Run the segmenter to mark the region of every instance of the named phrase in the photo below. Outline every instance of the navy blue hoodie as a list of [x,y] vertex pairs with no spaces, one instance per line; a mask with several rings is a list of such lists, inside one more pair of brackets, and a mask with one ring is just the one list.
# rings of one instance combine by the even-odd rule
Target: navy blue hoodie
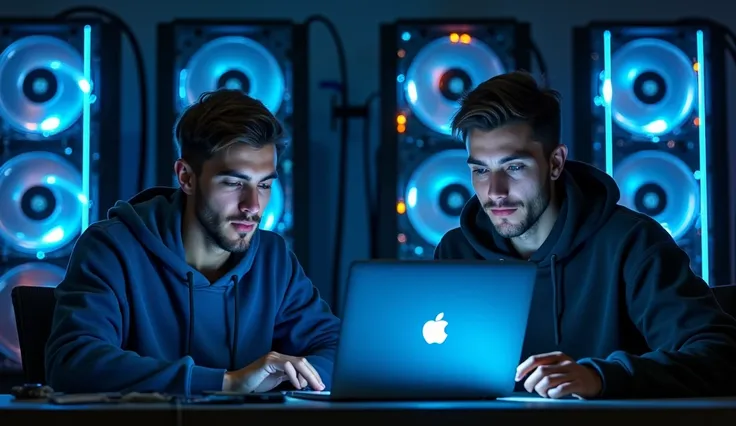
[[143,192],[128,202],[119,202],[108,212],[109,219],[91,225],[79,239],[72,254],[65,279],[56,289],[57,302],[51,335],[46,347],[46,374],[49,385],[62,392],[102,392],[155,391],[184,396],[222,390],[224,372],[243,368],[272,350],[286,355],[305,356],[318,371],[326,386],[330,386],[334,355],[340,325],[303,271],[296,258],[279,235],[261,229],[254,234],[250,247],[228,274],[213,283],[186,263],[181,234],[181,224],[185,195],[180,191],[167,188],[155,188]]
[[[620,193],[614,180],[597,169],[582,163],[571,161],[566,164],[561,186],[564,190],[564,199],[559,216],[548,238],[529,260],[537,264],[538,272],[522,356],[522,360],[532,355],[560,351],[597,370],[603,379],[602,398],[625,398],[707,396],[733,394],[736,380],[736,321],[722,311],[707,285],[691,271],[688,258],[662,226],[649,217],[618,205]],[[435,250],[435,259],[483,259],[494,260],[520,258],[509,242],[496,232],[475,196],[466,205],[461,215],[461,227],[447,232]]]

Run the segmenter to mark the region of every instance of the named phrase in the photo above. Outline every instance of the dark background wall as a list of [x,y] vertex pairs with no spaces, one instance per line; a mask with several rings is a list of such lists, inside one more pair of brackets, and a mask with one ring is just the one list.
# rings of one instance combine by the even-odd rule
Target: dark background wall
[[[302,20],[311,14],[322,13],[335,22],[346,46],[349,71],[349,91],[352,102],[362,102],[367,95],[378,89],[378,24],[399,18],[440,17],[454,18],[511,17],[531,22],[535,40],[547,61],[551,85],[563,94],[564,140],[571,145],[574,157],[575,142],[569,139],[573,121],[571,103],[573,84],[571,70],[571,27],[593,20],[632,19],[636,20],[667,19],[695,16],[715,18],[732,28],[736,27],[736,6],[724,0],[672,0],[665,2],[653,0],[580,1],[566,0],[460,0],[454,1],[422,0],[377,0],[348,2],[343,0],[294,0],[254,1],[210,0],[205,1],[97,0],[86,4],[103,7],[120,15],[131,27],[142,45],[150,89],[151,120],[150,139],[155,142],[155,82],[156,26],[158,22],[179,18],[287,18]],[[332,300],[331,275],[331,244],[333,240],[337,179],[336,134],[331,130],[328,118],[330,93],[319,90],[318,82],[338,78],[333,44],[325,30],[319,27],[311,37],[311,150],[313,161],[311,184],[311,232],[318,237],[311,242],[313,254],[310,266],[313,280],[328,300]],[[366,244],[367,227],[360,142],[361,131],[357,123],[351,130],[348,202],[346,225],[345,260],[342,265],[343,277],[350,262],[368,256]],[[123,150],[122,165],[128,170],[122,190],[125,197],[133,194],[137,157],[138,105],[134,65],[131,54],[127,50],[123,82],[124,140],[131,144]],[[72,0],[25,0],[3,2],[0,15],[23,15],[54,14],[66,8],[83,4]],[[149,183],[153,182],[154,171],[149,169]]]

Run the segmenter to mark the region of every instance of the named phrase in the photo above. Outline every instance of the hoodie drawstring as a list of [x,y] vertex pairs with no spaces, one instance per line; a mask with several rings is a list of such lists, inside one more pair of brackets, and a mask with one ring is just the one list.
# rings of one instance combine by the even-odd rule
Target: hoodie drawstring
[[561,332],[562,302],[562,293],[561,289],[562,277],[558,277],[558,273],[562,274],[561,267],[558,272],[557,263],[557,256],[552,254],[550,263],[551,271],[552,296],[553,310],[553,325],[554,329],[555,345],[559,346],[561,342]]
[[234,300],[234,305],[235,309],[234,316],[234,334],[232,342],[230,346],[230,370],[233,371],[237,369],[236,364],[238,346],[239,328],[239,308],[238,285],[239,280],[237,275],[231,275],[231,281],[233,282]]
[[[230,347],[230,365],[229,369],[232,371],[236,370],[236,363],[238,347],[239,325],[239,307],[238,286],[239,280],[237,275],[232,275],[230,278],[233,283],[233,289],[235,297],[234,304],[235,304],[234,323],[234,335]],[[186,356],[192,356],[192,346],[194,334],[194,275],[191,271],[187,273],[187,278],[189,301],[189,320],[187,338],[187,343]]]
[[187,277],[189,296],[189,322],[188,329],[187,348],[186,355],[191,356],[194,328],[194,281],[193,274],[191,271],[187,273]]

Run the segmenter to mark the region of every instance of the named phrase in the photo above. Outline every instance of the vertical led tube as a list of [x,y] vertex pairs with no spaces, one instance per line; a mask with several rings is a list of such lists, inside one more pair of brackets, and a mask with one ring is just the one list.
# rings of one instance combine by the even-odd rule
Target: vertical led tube
[[92,88],[91,69],[91,35],[92,30],[90,25],[84,26],[83,57],[83,72],[87,91],[82,88],[83,94],[83,117],[82,140],[82,169],[83,201],[81,231],[84,232],[89,225],[90,217],[90,180],[91,144],[91,92]]
[[698,30],[696,34],[698,68],[697,73],[698,97],[698,108],[699,156],[700,211],[701,235],[701,259],[702,277],[706,284],[710,285],[710,268],[709,263],[710,259],[709,206],[710,194],[708,182],[709,178],[708,167],[708,150],[706,114],[705,83],[706,67],[704,49],[704,34],[702,30]]
[[604,62],[603,79],[603,89],[605,120],[605,170],[608,175],[613,176],[613,142],[612,103],[613,95],[612,90],[611,51],[611,32],[607,30],[603,34],[603,58]]

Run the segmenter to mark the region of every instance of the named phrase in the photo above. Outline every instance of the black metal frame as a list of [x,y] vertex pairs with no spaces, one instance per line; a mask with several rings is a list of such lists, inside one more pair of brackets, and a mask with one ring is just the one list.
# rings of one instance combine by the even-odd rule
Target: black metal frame
[[400,172],[398,161],[398,137],[395,127],[395,122],[397,111],[396,72],[398,64],[397,51],[397,28],[403,26],[480,26],[515,26],[514,56],[517,68],[531,71],[531,30],[529,24],[509,18],[500,19],[407,19],[381,25],[380,32],[380,81],[381,95],[380,129],[381,141],[378,154],[377,193],[377,223],[373,238],[375,242],[371,258],[394,259],[398,257],[396,235],[398,227],[398,219],[396,211],[396,189]]
[[50,33],[44,28],[64,26],[72,28],[90,25],[96,29],[95,33],[99,33],[98,39],[103,48],[99,50],[99,58],[101,79],[95,82],[95,93],[99,94],[104,106],[100,108],[97,121],[99,125],[97,131],[101,140],[99,144],[99,157],[97,171],[99,175],[98,190],[98,196],[93,205],[94,213],[90,215],[101,220],[106,218],[107,212],[119,199],[120,189],[120,158],[121,138],[120,115],[121,111],[120,98],[121,91],[120,72],[122,61],[122,34],[112,25],[100,19],[92,18],[59,19],[55,18],[22,17],[0,18],[0,27],[6,27],[20,25],[33,27],[37,26],[40,34]]
[[[100,19],[86,18],[64,19],[29,17],[0,18],[0,28],[20,26],[35,30],[37,34],[59,35],[59,28],[69,29],[69,33],[75,30],[81,31],[86,24],[93,27],[93,48],[95,52],[92,69],[93,73],[94,93],[98,98],[99,105],[92,123],[93,138],[98,139],[94,147],[99,155],[98,159],[91,158],[91,172],[97,175],[96,188],[91,188],[94,192],[93,204],[90,209],[90,221],[106,219],[108,210],[120,199],[121,167],[121,116],[121,96],[122,34],[116,27]],[[62,272],[67,266],[70,254],[75,244],[71,243],[41,261],[28,255],[18,254],[3,254],[0,258],[0,275],[20,265],[41,262],[58,267]],[[29,141],[30,146],[37,142]],[[100,47],[94,48],[95,42]],[[0,139],[5,139],[1,134]],[[63,136],[58,139],[63,141]]]
[[[99,68],[99,73],[93,81],[95,85],[94,91],[102,104],[96,113],[92,129],[98,139],[96,146],[99,160],[91,159],[93,173],[97,175],[97,183],[90,213],[90,221],[106,219],[108,210],[120,199],[120,165],[121,133],[120,121],[121,107],[120,103],[121,85],[120,81],[122,58],[122,33],[113,26],[101,19],[91,18],[59,19],[55,18],[22,17],[0,18],[0,27],[20,26],[38,29],[38,34],[58,35],[60,28],[68,28],[70,32],[88,25],[92,26],[95,42],[102,47],[96,50],[97,55],[93,62],[100,62],[98,67],[93,66],[93,74]],[[55,259],[60,259],[58,265],[66,268],[66,257],[73,247],[73,243],[55,255],[43,261],[55,263]]]
[[724,285],[732,283],[736,258],[731,246],[734,236],[729,204],[725,201],[730,198],[729,151],[726,96],[723,88],[727,87],[725,33],[716,23],[704,23],[669,21],[594,21],[584,26],[575,27],[572,32],[573,60],[573,81],[577,82],[574,88],[573,103],[575,153],[579,160],[590,163],[593,159],[593,150],[590,141],[590,129],[591,111],[589,105],[593,95],[589,81],[592,71],[591,61],[588,53],[593,53],[589,35],[590,29],[619,29],[627,27],[636,27],[698,29],[707,30],[710,49],[708,54],[709,65],[705,89],[710,99],[710,109],[708,115],[709,141],[722,141],[709,146],[707,159],[710,179],[711,193],[707,195],[709,199],[711,218],[711,227],[718,223],[718,234],[729,236],[725,238],[711,238],[709,250],[711,254],[710,275],[715,285]]
[[107,212],[120,198],[121,191],[120,187],[122,170],[121,165],[121,150],[122,146],[121,131],[121,100],[122,34],[111,24],[107,24],[99,20],[98,27],[101,31],[101,43],[104,47],[100,53],[102,80],[98,88],[102,98],[106,105],[101,111],[99,134],[103,135],[99,145],[100,157],[98,169],[99,178],[97,210],[97,216],[99,220],[107,219]]
[[309,67],[308,56],[309,39],[306,25],[296,23],[290,20],[276,19],[251,20],[211,19],[178,19],[158,25],[157,54],[157,135],[156,184],[162,186],[171,186],[173,162],[178,158],[173,141],[173,127],[176,120],[176,109],[173,104],[175,86],[172,82],[176,56],[174,29],[178,25],[203,27],[212,26],[236,27],[251,26],[263,27],[274,26],[292,26],[291,57],[293,69],[293,86],[292,95],[293,109],[291,127],[291,156],[293,160],[293,192],[294,222],[292,231],[293,241],[293,249],[304,269],[308,269],[309,261],[309,226],[309,164],[310,160],[309,139]]

